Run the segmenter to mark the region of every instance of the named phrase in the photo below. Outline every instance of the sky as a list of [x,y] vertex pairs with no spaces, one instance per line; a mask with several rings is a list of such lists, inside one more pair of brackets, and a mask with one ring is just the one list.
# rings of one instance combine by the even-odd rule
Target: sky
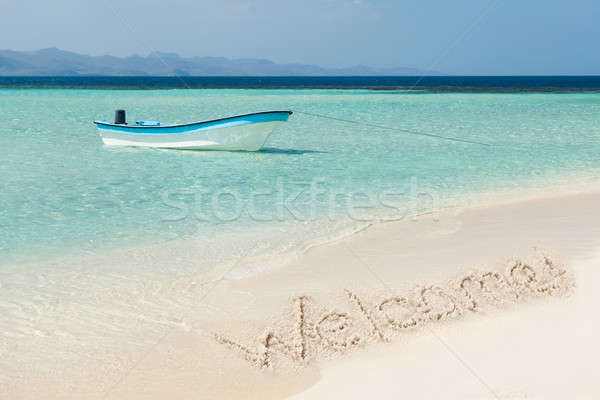
[[600,74],[600,2],[589,0],[437,0],[258,0],[254,1],[222,0],[0,0],[0,49],[31,50],[53,47],[85,54],[126,56],[134,54],[145,55],[153,51],[175,52],[183,56],[221,56],[231,58],[265,58],[280,63],[304,63],[332,67],[363,65],[378,67],[412,67],[452,74],[499,75],[542,74]]

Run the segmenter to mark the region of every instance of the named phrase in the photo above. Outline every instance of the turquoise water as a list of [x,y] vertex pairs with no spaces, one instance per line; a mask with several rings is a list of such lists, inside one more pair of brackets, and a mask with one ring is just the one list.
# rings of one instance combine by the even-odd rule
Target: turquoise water
[[[0,164],[0,263],[15,263],[68,254],[87,254],[108,249],[200,237],[220,244],[222,253],[231,253],[231,246],[265,249],[287,248],[376,219],[427,210],[438,206],[470,204],[482,194],[525,187],[536,190],[581,179],[593,180],[600,169],[600,94],[588,93],[481,94],[351,90],[158,90],[154,91],[116,90],[0,90],[2,160]],[[199,152],[104,147],[91,120],[111,118],[115,108],[126,108],[129,121],[144,120],[187,122],[267,110],[298,110],[489,143],[485,146],[451,142],[309,116],[297,112],[271,136],[263,151],[256,153]]]

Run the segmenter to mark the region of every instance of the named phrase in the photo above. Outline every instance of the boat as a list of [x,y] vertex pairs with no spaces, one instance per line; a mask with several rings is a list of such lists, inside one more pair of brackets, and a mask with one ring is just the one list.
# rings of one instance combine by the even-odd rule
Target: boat
[[116,110],[114,123],[103,121],[95,121],[104,144],[116,146],[131,146],[176,149],[199,150],[259,151],[275,128],[287,121],[293,111],[270,111],[247,114],[212,120],[185,124],[166,124],[155,121],[139,121],[132,125],[126,124],[125,110]]

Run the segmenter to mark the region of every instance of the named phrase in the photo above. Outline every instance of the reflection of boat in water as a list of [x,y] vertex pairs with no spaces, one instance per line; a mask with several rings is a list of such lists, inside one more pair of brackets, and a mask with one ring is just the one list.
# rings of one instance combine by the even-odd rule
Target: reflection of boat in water
[[151,121],[140,121],[133,125],[128,125],[125,120],[125,111],[117,110],[115,114],[115,124],[103,121],[94,121],[98,128],[104,144],[111,145],[181,149],[214,150],[233,150],[256,151],[261,148],[276,127],[287,121],[292,111],[269,111],[236,116],[214,120],[184,124],[167,124]]

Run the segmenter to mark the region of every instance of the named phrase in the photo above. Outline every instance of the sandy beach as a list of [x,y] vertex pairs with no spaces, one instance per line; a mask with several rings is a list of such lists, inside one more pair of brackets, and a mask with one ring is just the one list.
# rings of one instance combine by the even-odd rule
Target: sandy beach
[[[90,281],[70,290],[74,301],[64,299],[40,311],[36,331],[3,338],[1,386],[6,398],[260,398],[393,398],[403,395],[413,398],[592,398],[597,396],[595,358],[600,349],[596,337],[600,324],[595,307],[599,299],[595,286],[600,258],[600,192],[591,192],[462,209],[446,209],[438,216],[428,215],[376,225],[344,239],[312,248],[289,265],[242,279],[225,278],[244,262],[207,274],[143,282],[130,286],[114,286],[112,291],[95,292]],[[64,334],[64,324],[76,325],[81,335]],[[43,330],[45,314],[53,330]],[[4,281],[7,293],[17,283]],[[90,292],[90,299],[80,300],[80,292]],[[132,256],[131,265],[141,261]]]

